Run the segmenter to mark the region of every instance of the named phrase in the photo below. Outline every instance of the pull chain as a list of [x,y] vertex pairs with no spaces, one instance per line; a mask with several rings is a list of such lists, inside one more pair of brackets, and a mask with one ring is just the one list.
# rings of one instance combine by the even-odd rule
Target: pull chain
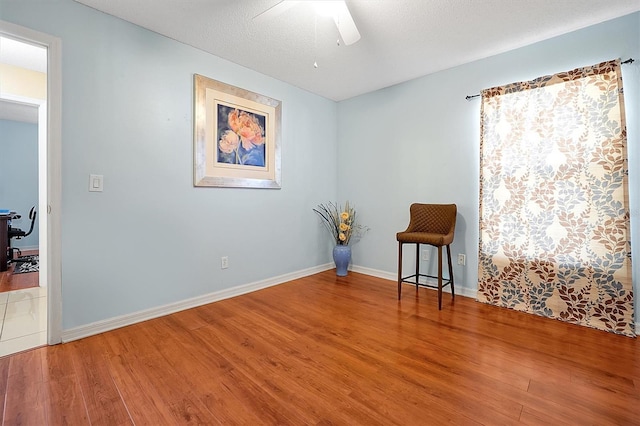
[[314,62],[313,66],[317,69],[318,68],[317,59],[317,15],[315,15],[314,20]]

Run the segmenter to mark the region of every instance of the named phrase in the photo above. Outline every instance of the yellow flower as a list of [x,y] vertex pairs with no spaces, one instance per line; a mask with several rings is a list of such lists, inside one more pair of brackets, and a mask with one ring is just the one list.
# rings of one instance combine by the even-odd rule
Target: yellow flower
[[349,213],[345,211],[346,212],[342,212],[340,217],[341,217],[342,220],[347,220],[349,217]]
[[342,232],[346,231],[350,229],[350,226],[345,223],[340,223],[339,227]]
[[341,232],[339,235],[339,237],[340,241],[344,241],[346,240],[346,236],[345,234]]

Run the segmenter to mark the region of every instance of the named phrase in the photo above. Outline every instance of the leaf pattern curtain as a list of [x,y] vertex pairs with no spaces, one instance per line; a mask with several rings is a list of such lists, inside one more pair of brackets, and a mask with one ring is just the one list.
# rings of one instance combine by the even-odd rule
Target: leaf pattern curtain
[[482,91],[481,133],[479,279],[477,296],[479,301],[634,337],[633,300],[629,231],[626,137],[620,61],[616,60],[553,75]]

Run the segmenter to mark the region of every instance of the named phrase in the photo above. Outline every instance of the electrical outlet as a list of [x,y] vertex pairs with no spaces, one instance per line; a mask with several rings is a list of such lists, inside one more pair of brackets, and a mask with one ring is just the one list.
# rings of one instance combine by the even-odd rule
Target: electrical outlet
[[430,259],[430,250],[428,249],[423,249],[422,252],[421,260],[424,261],[429,261]]
[[458,254],[457,263],[459,265],[460,265],[464,266],[466,263],[466,258],[465,254]]
[[229,261],[228,256],[224,256],[222,257],[221,258],[221,269],[227,269],[229,266]]

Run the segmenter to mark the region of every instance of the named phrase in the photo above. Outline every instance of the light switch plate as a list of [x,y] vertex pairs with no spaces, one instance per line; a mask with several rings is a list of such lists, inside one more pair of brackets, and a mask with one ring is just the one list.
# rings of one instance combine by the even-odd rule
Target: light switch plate
[[89,187],[89,191],[92,192],[103,192],[103,175],[100,175],[90,174]]

